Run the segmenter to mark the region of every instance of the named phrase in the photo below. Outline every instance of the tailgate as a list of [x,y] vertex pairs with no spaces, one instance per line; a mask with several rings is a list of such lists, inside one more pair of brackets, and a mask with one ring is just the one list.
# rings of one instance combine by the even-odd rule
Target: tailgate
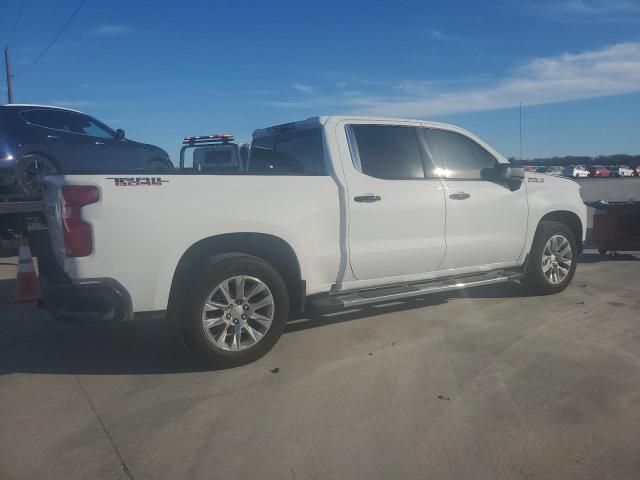
[[63,184],[63,177],[59,176],[45,177],[43,180],[44,188],[43,197],[45,216],[47,221],[52,250],[59,265],[64,266],[65,254],[64,238],[62,228],[61,195],[61,187]]

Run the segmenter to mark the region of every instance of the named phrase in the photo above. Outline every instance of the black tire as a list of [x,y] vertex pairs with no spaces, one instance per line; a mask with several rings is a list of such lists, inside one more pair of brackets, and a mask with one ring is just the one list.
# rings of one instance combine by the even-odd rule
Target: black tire
[[607,249],[600,248],[599,250],[598,248],[598,252],[602,255],[605,255],[607,253]]
[[[558,293],[564,290],[571,281],[575,273],[577,261],[577,244],[572,230],[562,223],[542,221],[538,227],[531,248],[523,281],[524,286],[534,294],[543,295]],[[546,276],[543,271],[542,260],[543,252],[549,239],[556,235],[561,235],[569,242],[571,249],[571,263],[568,274],[562,281],[556,284],[552,283]]]
[[[229,253],[212,257],[204,265],[193,271],[189,281],[193,284],[185,295],[183,304],[182,326],[186,343],[195,354],[209,366],[225,368],[242,365],[256,360],[268,353],[277,342],[284,330],[289,316],[289,294],[285,283],[278,271],[262,259],[241,253]],[[205,332],[202,322],[203,308],[212,291],[223,281],[240,275],[244,275],[257,278],[267,286],[273,296],[273,317],[270,327],[259,341],[245,350],[229,351],[217,347]]]
[[26,154],[19,159],[17,163],[16,169],[17,185],[21,193],[25,194],[28,196],[37,195],[42,192],[42,186],[40,182],[40,177],[47,175],[54,175],[58,173],[58,169],[52,160],[42,155],[36,154]]

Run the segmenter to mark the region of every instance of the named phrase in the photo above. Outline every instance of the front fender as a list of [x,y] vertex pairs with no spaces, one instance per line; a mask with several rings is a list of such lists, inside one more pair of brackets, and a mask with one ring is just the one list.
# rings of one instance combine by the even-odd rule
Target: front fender
[[558,212],[566,212],[576,215],[580,221],[581,227],[581,241],[586,241],[587,225],[587,207],[584,203],[580,194],[580,185],[572,180],[539,174],[526,173],[525,184],[529,208],[529,217],[526,242],[521,260],[522,262],[530,250],[538,226],[545,216]]

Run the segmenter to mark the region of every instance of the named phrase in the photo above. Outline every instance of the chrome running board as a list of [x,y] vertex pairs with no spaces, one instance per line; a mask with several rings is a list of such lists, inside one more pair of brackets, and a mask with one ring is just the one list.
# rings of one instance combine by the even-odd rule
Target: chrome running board
[[452,277],[441,279],[417,282],[345,292],[334,293],[309,299],[308,303],[313,309],[328,310],[357,307],[369,304],[397,300],[424,295],[500,283],[517,280],[522,277],[522,273],[515,271],[494,271],[486,273]]

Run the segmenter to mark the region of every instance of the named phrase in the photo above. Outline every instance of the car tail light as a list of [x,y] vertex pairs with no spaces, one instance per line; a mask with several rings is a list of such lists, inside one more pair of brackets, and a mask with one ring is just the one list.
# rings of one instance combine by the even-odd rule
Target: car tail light
[[62,224],[66,254],[71,257],[81,257],[91,255],[93,248],[92,231],[90,225],[81,219],[81,207],[97,202],[99,196],[98,189],[93,186],[62,186],[62,192],[61,206],[62,216]]

